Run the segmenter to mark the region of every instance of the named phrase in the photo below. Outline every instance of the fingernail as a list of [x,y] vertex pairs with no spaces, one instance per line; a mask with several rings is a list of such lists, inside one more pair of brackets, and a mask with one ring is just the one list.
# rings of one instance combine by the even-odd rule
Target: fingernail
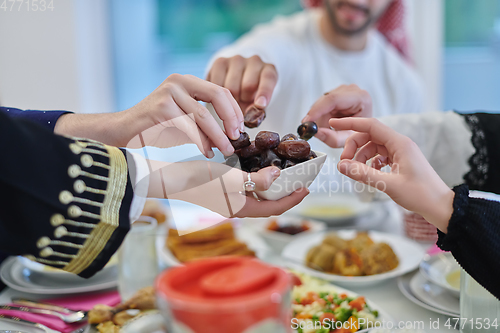
[[207,157],[210,159],[214,157],[215,155],[213,151],[212,150],[208,150],[210,151],[207,151]]
[[265,108],[267,105],[267,99],[263,96],[261,96],[256,99],[254,104],[260,107]]
[[234,147],[229,143],[226,147],[224,154],[224,155],[228,156],[233,154],[234,152]]
[[279,168],[276,167],[272,169],[272,174],[274,178],[280,177],[279,176],[281,172]]
[[301,122],[303,123],[309,121],[309,117],[307,114],[302,120]]
[[235,129],[233,132],[233,139],[235,140],[239,138],[240,137],[240,133],[239,129]]
[[245,126],[243,121],[240,125],[240,131],[243,132],[245,131]]

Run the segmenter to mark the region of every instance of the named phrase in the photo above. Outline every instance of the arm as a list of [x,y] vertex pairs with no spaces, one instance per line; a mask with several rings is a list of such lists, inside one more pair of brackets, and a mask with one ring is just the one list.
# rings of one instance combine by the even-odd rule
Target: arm
[[0,107],[0,111],[5,113],[13,118],[20,119],[26,119],[38,123],[38,124],[47,128],[52,131],[53,131],[56,124],[60,117],[71,112],[65,111],[48,111],[26,110],[24,111],[19,109],[7,107]]
[[[468,188],[464,185],[457,187],[452,191],[436,174],[414,142],[374,119],[363,119],[348,118],[344,119],[332,119],[329,124],[336,129],[357,131],[346,142],[338,167],[339,171],[353,179],[376,188],[386,193],[397,203],[407,209],[418,213],[438,228],[439,238],[438,245],[445,250],[451,250],[456,259],[467,272],[497,297],[500,297],[500,289],[496,277],[500,272],[500,256],[499,247],[500,229],[498,222],[500,215],[500,203],[485,200],[469,198]],[[391,166],[391,171],[387,173],[379,170],[386,165]],[[370,166],[365,164],[368,160],[374,158]]]

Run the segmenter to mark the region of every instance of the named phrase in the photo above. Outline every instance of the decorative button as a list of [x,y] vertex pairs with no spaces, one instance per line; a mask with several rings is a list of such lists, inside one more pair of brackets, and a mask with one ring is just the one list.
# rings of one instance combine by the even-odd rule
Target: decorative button
[[68,215],[73,218],[76,218],[81,216],[82,212],[81,208],[75,205],[73,205],[68,208]]
[[59,226],[59,227],[55,229],[54,234],[54,235],[56,238],[60,238],[68,234],[68,230],[63,226]]
[[50,220],[51,225],[55,227],[56,227],[64,223],[65,222],[65,218],[60,214],[53,214]]
[[48,247],[45,248],[39,253],[41,257],[47,257],[51,256],[54,252],[52,248]]
[[69,146],[70,150],[75,154],[77,155],[81,153],[83,148],[79,145],[75,143],[71,143]]
[[74,142],[81,147],[84,148],[88,147],[87,146],[87,143],[85,142],[79,141]]
[[37,242],[37,244],[36,244],[39,249],[43,248],[49,245],[51,241],[52,240],[48,237],[44,236],[45,237],[41,237]]
[[84,167],[91,167],[93,163],[93,160],[91,156],[87,154],[85,154],[81,156],[81,162]]
[[59,195],[59,199],[62,204],[68,204],[73,201],[73,196],[70,191],[65,190],[63,191],[61,191]]
[[86,185],[83,180],[76,180],[74,184],[74,188],[75,192],[79,193],[83,193],[85,190],[86,189]]
[[78,165],[74,164],[75,165],[71,165],[68,169],[68,174],[71,178],[75,178],[79,176],[81,172],[81,168]]

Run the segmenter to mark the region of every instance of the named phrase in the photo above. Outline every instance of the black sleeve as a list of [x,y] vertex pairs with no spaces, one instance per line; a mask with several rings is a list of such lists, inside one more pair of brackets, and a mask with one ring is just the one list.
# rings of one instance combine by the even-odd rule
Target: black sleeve
[[464,177],[465,182],[471,190],[476,190],[500,194],[500,114],[486,113],[475,113],[471,114],[464,114],[462,115],[472,131],[472,143],[476,151],[469,160],[470,170]]
[[53,132],[56,123],[59,118],[63,115],[72,112],[66,111],[49,111],[27,110],[24,111],[16,108],[0,107],[0,112],[3,112],[12,118],[29,120],[38,124],[48,129]]
[[461,185],[454,188],[455,196],[453,204],[454,211],[448,226],[447,235],[438,230],[438,240],[437,244],[442,250],[450,251],[465,271],[496,297],[500,299],[500,285],[499,281],[500,271],[500,203],[488,200],[472,198],[469,197],[469,188],[465,185]]
[[124,152],[115,147],[109,147],[95,141],[57,136],[47,129],[26,120],[13,119],[0,112],[0,157],[0,196],[2,200],[0,212],[0,249],[5,252],[17,255],[24,255],[32,260],[66,270],[84,277],[91,276],[103,267],[118,248],[130,227],[129,214],[133,193]]

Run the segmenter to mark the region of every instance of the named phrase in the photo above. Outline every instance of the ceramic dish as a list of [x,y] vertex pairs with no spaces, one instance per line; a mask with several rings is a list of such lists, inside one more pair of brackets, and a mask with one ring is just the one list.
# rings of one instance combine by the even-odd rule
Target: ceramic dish
[[71,282],[64,283],[60,281],[55,281],[43,274],[31,271],[25,267],[18,261],[16,257],[10,257],[1,264],[0,269],[0,278],[6,285],[18,291],[36,294],[66,294],[81,293],[109,289],[117,286],[117,274],[116,267],[105,272],[100,272],[88,279],[83,279],[83,281]]
[[330,226],[343,225],[354,222],[358,218],[366,215],[373,210],[373,204],[361,202],[355,195],[347,195],[337,194],[332,196],[318,195],[312,195],[308,196],[298,205],[290,210],[289,213],[303,217],[303,218],[322,221],[326,223]]
[[441,310],[459,315],[460,311],[460,303],[458,298],[450,294],[446,289],[441,287],[426,279],[424,275],[420,272],[418,272],[410,279],[410,288],[413,294],[419,299],[425,303]]
[[308,234],[325,230],[326,226],[324,222],[305,219],[287,215],[284,215],[276,218],[278,225],[282,226],[293,225],[299,226],[303,223],[306,223],[310,228],[295,235],[292,235],[281,232],[270,230],[267,228],[273,219],[261,219],[252,221],[253,226],[259,234],[274,251],[281,253],[285,246],[296,238],[302,235]]
[[426,255],[420,264],[420,273],[428,280],[450,292],[453,295],[458,298],[460,295],[460,267],[451,253],[441,253],[434,255]]
[[[310,248],[320,244],[323,240],[326,233],[322,232],[301,236],[288,244],[284,249],[281,256],[288,261],[288,265],[313,276],[342,285],[349,286],[365,286],[381,282],[391,278],[397,277],[417,268],[425,252],[419,244],[406,238],[392,234],[370,231],[369,236],[376,242],[384,242],[390,245],[399,260],[399,265],[394,269],[384,273],[366,276],[344,276],[322,272],[308,267],[304,263],[306,255]],[[356,230],[342,230],[336,231],[341,238],[348,239],[354,238]]]
[[297,164],[294,166],[281,170],[280,176],[273,182],[268,190],[264,191],[257,191],[256,193],[262,198],[269,200],[278,200],[290,194],[296,190],[303,187],[309,187],[319,173],[326,159],[327,155],[321,152],[314,152],[318,155],[316,158]]
[[406,298],[415,304],[430,311],[452,317],[459,317],[459,313],[455,313],[437,308],[426,303],[419,299],[412,291],[410,287],[410,283],[412,279],[415,275],[419,274],[419,272],[414,272],[408,273],[398,278],[398,288]]

